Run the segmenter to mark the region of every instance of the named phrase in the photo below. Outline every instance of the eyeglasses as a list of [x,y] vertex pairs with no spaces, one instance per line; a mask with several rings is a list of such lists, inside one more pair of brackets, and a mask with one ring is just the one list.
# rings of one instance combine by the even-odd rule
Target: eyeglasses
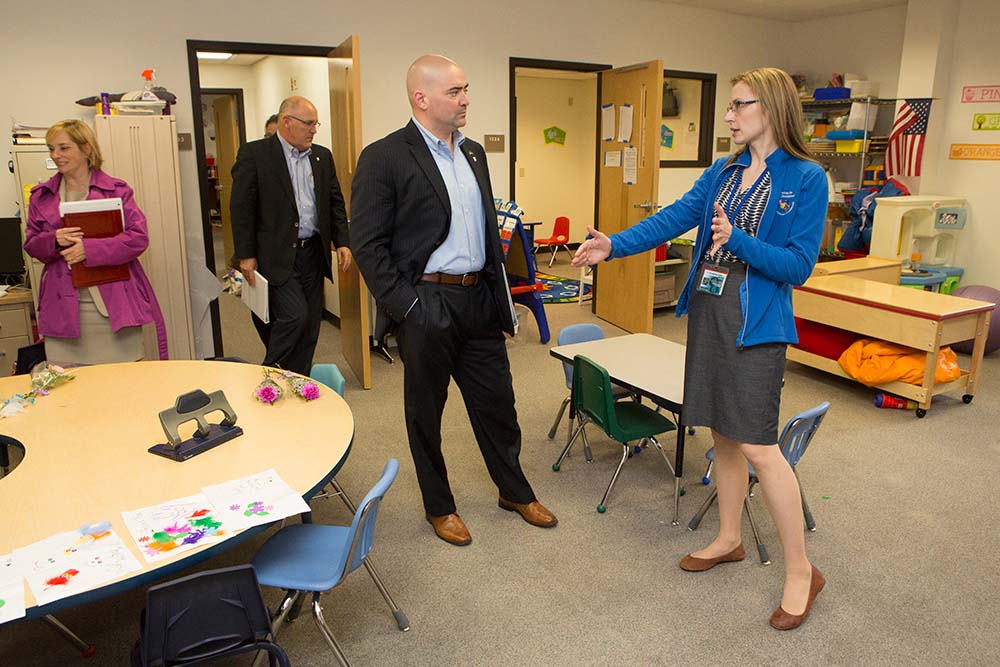
[[750,99],[748,100],[734,100],[730,102],[726,108],[726,112],[733,112],[739,114],[744,107],[757,103],[760,100],[754,99]]
[[317,120],[307,121],[290,114],[286,114],[288,117],[293,119],[312,129],[318,129],[322,124]]

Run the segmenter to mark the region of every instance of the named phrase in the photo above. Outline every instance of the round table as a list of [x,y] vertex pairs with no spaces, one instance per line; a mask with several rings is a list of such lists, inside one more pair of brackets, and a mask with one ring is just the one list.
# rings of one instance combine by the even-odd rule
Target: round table
[[[73,368],[74,380],[60,385],[12,418],[0,419],[0,432],[23,443],[25,459],[0,482],[0,555],[87,523],[109,521],[142,566],[141,570],[95,589],[39,607],[25,585],[28,619],[41,616],[143,585],[200,562],[242,541],[263,527],[247,529],[223,541],[209,544],[155,563],[148,563],[135,547],[120,513],[199,493],[203,487],[275,469],[282,479],[307,500],[334,476],[348,455],[354,435],[354,421],[348,406],[336,392],[322,385],[320,398],[309,403],[288,392],[272,406],[256,401],[252,392],[263,378],[262,367],[250,364],[208,361],[152,361]],[[177,396],[196,389],[210,393],[221,388],[231,405],[244,434],[183,462],[177,462],[146,452],[151,445],[167,442],[157,413],[173,406]],[[0,378],[0,398],[31,390],[29,376]],[[196,426],[193,421],[181,427],[180,437],[190,438]],[[217,423],[223,416],[217,412],[207,417]]]

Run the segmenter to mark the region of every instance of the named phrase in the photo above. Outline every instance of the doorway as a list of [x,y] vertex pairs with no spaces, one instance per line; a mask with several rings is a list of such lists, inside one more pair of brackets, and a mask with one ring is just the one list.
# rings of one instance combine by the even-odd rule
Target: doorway
[[234,251],[229,208],[232,182],[231,172],[239,146],[246,142],[247,135],[244,93],[243,88],[201,88],[200,105],[203,116],[202,137],[205,144],[206,158],[198,165],[209,185],[209,196],[208,211],[213,243],[213,255],[216,267],[216,277],[222,279],[230,267]]
[[[352,36],[336,47],[201,41],[187,41],[192,99],[200,99],[203,92],[212,97],[194,107],[195,128],[213,128],[215,146],[204,132],[195,132],[195,148],[199,171],[206,264],[215,276],[224,277],[233,254],[231,228],[227,217],[231,167],[241,144],[263,137],[266,119],[277,110],[282,100],[293,95],[305,96],[316,105],[321,124],[315,143],[332,148],[339,182],[347,200],[356,159],[360,151],[360,51],[357,36]],[[355,265],[348,272],[337,271],[334,284],[327,281],[324,291],[324,307],[340,325],[340,350],[324,349],[323,334],[317,350],[316,362],[331,360],[323,356],[340,352],[364,388],[372,387],[368,343],[368,297]],[[210,305],[215,356],[234,354],[225,343],[235,331],[252,362],[263,357],[263,346],[258,342],[247,312],[231,294],[223,294]],[[345,85],[351,108],[344,108]]]
[[[598,102],[601,93],[598,72],[609,69],[611,65],[517,58],[510,58],[510,126],[510,198],[526,211],[525,220],[541,222],[535,229],[539,236],[549,236],[556,217],[564,216],[570,219],[569,244],[578,244],[586,238],[587,226],[593,226],[597,217],[597,156]],[[556,270],[568,270],[568,259],[564,254],[556,258],[563,266]]]

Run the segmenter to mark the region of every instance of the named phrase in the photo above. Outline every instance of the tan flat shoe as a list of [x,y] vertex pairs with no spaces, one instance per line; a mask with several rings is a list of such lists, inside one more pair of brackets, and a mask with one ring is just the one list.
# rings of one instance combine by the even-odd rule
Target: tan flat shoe
[[801,615],[793,615],[785,611],[780,605],[770,617],[769,622],[772,627],[778,630],[790,630],[798,627],[806,620],[809,615],[814,602],[816,598],[825,585],[825,579],[822,573],[814,566],[812,566],[809,594],[806,607],[804,611]]
[[746,557],[742,543],[735,548],[729,552],[718,557],[706,559],[695,557],[689,554],[682,559],[679,564],[682,570],[692,572],[699,572],[706,571],[721,563],[742,561]]

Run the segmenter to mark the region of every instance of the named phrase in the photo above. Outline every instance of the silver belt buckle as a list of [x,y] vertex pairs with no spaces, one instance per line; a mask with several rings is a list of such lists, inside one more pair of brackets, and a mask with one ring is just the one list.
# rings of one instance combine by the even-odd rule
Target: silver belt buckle
[[461,286],[472,286],[476,284],[477,274],[473,273],[472,274],[466,273],[462,275]]

